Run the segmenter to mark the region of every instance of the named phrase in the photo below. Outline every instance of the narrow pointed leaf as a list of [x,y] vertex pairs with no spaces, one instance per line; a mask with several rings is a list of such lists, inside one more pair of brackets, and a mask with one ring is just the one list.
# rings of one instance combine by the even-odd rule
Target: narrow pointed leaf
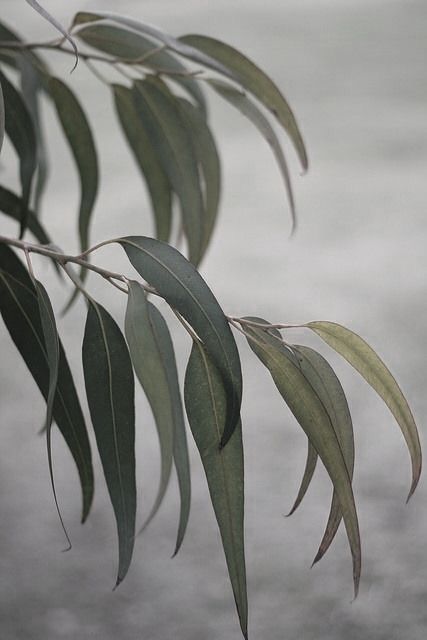
[[[0,60],[11,67],[18,70],[19,68],[19,60],[17,59],[25,58],[30,62],[35,70],[36,71],[41,73],[48,72],[48,68],[44,60],[33,51],[28,49],[9,50],[3,50],[0,56]],[[0,41],[18,43],[23,43],[23,40],[11,29],[4,23],[0,21]]]
[[91,24],[79,30],[77,36],[88,45],[115,57],[135,64],[139,61],[144,67],[152,69],[159,73],[170,74],[171,79],[180,84],[196,101],[203,111],[206,111],[206,100],[198,82],[189,76],[187,68],[178,60],[166,50],[159,47],[159,43],[129,29],[109,24],[101,23],[99,24]]
[[[41,323],[37,295],[27,271],[11,249],[4,245],[0,245],[0,312],[13,341],[18,349],[43,396],[47,401],[49,393],[49,366],[43,330]],[[87,518],[93,498],[93,473],[90,447],[86,427],[73,380],[61,342],[59,342],[60,357],[57,387],[53,409],[53,417],[64,438],[77,466],[83,495],[82,522]]]
[[116,586],[124,579],[130,564],[134,547],[136,502],[134,380],[132,366],[125,340],[117,324],[104,308],[93,300],[89,300],[88,310],[82,350],[84,374],[87,398],[98,449],[117,524],[119,547],[119,565]]
[[120,85],[113,85],[114,100],[118,118],[127,141],[146,183],[154,214],[156,229],[156,238],[168,242],[170,237],[172,216],[172,194],[169,180],[157,156],[157,151],[146,131],[143,120],[135,107],[132,90]]
[[5,115],[4,102],[3,93],[1,85],[1,81],[0,84],[0,153],[2,148],[4,138],[5,128]]
[[302,480],[297,496],[293,505],[291,509],[287,515],[289,516],[294,513],[301,503],[308,489],[310,484],[317,464],[318,456],[317,452],[309,440],[308,441],[307,458]]
[[260,110],[254,102],[249,99],[245,93],[224,82],[216,80],[209,80],[209,84],[220,95],[236,108],[252,122],[271,147],[279,168],[284,182],[289,204],[292,220],[292,226],[294,230],[296,226],[296,216],[295,205],[291,181],[287,163],[284,153],[279,140],[274,130],[269,121]]
[[70,35],[60,23],[48,12],[44,8],[40,3],[35,0],[26,0],[27,3],[38,13],[46,20],[58,31],[59,31],[70,44],[74,51],[76,59],[73,69],[77,66],[78,60],[78,51],[75,43],[73,39]]
[[302,167],[306,170],[308,166],[308,161],[304,143],[293,113],[287,102],[273,81],[258,67],[250,60],[232,46],[210,37],[199,35],[187,35],[178,39],[182,42],[202,52],[222,65],[229,71],[227,75],[240,84],[257,98],[276,118],[290,137],[298,154]]
[[49,92],[57,111],[58,117],[74,158],[79,176],[81,188],[81,194],[79,210],[79,227],[80,243],[82,251],[88,248],[90,221],[98,190],[98,162],[96,150],[90,126],[79,102],[69,87],[57,78],[51,77],[49,81]]
[[185,403],[189,422],[203,465],[207,479],[211,499],[220,531],[230,578],[243,635],[247,638],[247,599],[243,528],[244,506],[244,467],[242,437],[240,420],[226,448],[220,448],[221,437],[227,418],[227,403],[220,374],[204,348],[194,341],[185,376]]
[[162,242],[142,236],[129,236],[119,240],[132,264],[144,279],[175,309],[187,320],[202,341],[207,352],[219,371],[223,382],[227,400],[227,417],[222,438],[223,447],[232,434],[239,420],[242,392],[242,379],[240,361],[237,347],[225,316],[215,297],[196,269],[177,250]]
[[[350,479],[352,482],[354,467],[354,438],[352,421],[346,397],[340,382],[332,368],[322,355],[309,347],[298,345],[293,345],[294,352],[297,357],[302,371],[313,387],[323,403],[327,411],[336,434],[344,457]],[[320,560],[331,544],[337,532],[342,516],[339,500],[336,491],[334,490],[330,512],[324,535],[313,564]]]
[[422,466],[422,455],[418,432],[414,419],[408,404],[398,384],[384,363],[375,352],[361,337],[341,325],[325,321],[318,321],[305,324],[352,365],[378,394],[389,408],[399,425],[404,437],[410,454],[412,466],[412,481],[408,497],[408,501],[415,490],[419,480]]
[[0,70],[0,81],[2,86],[5,108],[5,130],[19,158],[19,170],[22,193],[21,229],[20,234],[22,236],[26,228],[28,220],[28,210],[33,180],[37,164],[36,151],[36,140],[33,123],[29,112],[21,95]]
[[[330,477],[339,499],[353,560],[353,576],[355,597],[357,595],[360,580],[361,560],[360,539],[357,515],[351,483],[346,464],[338,438],[322,400],[294,360],[294,356],[287,355],[287,350],[277,341],[268,337],[263,329],[246,326],[249,346],[269,371],[278,390],[319,455]],[[264,322],[258,318],[257,322]]]
[[183,122],[180,110],[173,95],[168,95],[152,82],[146,81],[136,81],[133,89],[135,104],[152,144],[156,149],[162,166],[174,190],[179,198],[184,230],[188,243],[190,261],[197,266],[203,255],[204,219],[204,206],[197,162],[188,132]]
[[203,245],[203,254],[208,246],[216,223],[218,211],[221,189],[221,173],[220,160],[214,137],[203,114],[187,100],[181,98],[179,102],[192,142],[194,153],[198,161],[203,176],[205,209],[205,215]]

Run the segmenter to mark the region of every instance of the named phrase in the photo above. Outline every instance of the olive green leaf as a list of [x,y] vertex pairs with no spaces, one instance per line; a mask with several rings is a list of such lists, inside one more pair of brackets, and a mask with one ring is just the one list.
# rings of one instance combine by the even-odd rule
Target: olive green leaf
[[[18,349],[43,396],[47,401],[49,393],[49,365],[43,329],[41,323],[37,295],[27,271],[11,249],[4,245],[0,245],[0,312],[13,341]],[[60,356],[57,386],[53,408],[53,417],[66,442],[78,469],[83,496],[82,522],[88,517],[93,497],[93,473],[90,447],[85,424],[79,401],[63,347],[59,341]]]
[[308,166],[308,161],[304,143],[293,113],[286,100],[272,80],[258,67],[250,60],[232,46],[210,37],[199,35],[187,35],[179,38],[180,42],[184,43],[202,52],[219,63],[228,70],[228,76],[240,84],[257,98],[276,118],[290,137],[298,154],[302,167],[306,170]]
[[204,217],[204,206],[197,160],[194,154],[190,136],[184,122],[178,105],[175,98],[161,89],[156,83],[146,80],[136,82],[133,89],[135,104],[139,115],[143,122],[152,144],[157,150],[158,156],[162,166],[180,202],[184,230],[188,243],[189,259],[196,267],[203,256]]
[[236,108],[251,121],[265,139],[270,146],[272,150],[280,170],[286,189],[292,220],[292,226],[294,230],[296,226],[296,213],[291,180],[285,156],[279,140],[274,130],[269,121],[260,110],[254,102],[250,100],[244,92],[223,81],[210,79],[207,83],[220,95]]
[[0,81],[2,86],[5,108],[5,130],[19,158],[19,169],[22,192],[22,208],[20,217],[21,223],[21,227],[20,236],[22,236],[27,226],[28,216],[28,210],[33,180],[37,164],[37,159],[36,138],[32,118],[24,101],[21,94],[6,77],[0,70]]
[[73,49],[75,54],[75,64],[72,70],[77,66],[78,60],[78,50],[75,43],[73,39],[60,23],[35,0],[26,0],[27,3],[38,13],[46,20],[58,31],[62,34],[65,39],[69,42]]
[[232,434],[239,420],[242,391],[242,376],[239,356],[237,347],[225,316],[212,292],[192,264],[174,248],[154,239],[141,236],[128,236],[118,240],[126,252],[131,263],[140,274],[169,304],[181,314],[192,327],[202,341],[207,352],[220,373],[227,400],[226,420],[221,445],[225,445]]
[[247,639],[247,599],[243,528],[244,508],[244,465],[241,426],[239,422],[226,448],[220,448],[221,438],[227,419],[227,401],[221,375],[206,351],[200,343],[194,341],[186,372],[184,392],[186,410],[190,426],[205,470],[211,499],[220,531],[229,574],[243,635]]
[[[361,560],[360,538],[357,515],[351,483],[347,467],[338,438],[324,404],[315,389],[295,361],[295,354],[289,355],[288,349],[275,338],[267,334],[265,330],[247,325],[245,329],[249,346],[269,371],[277,388],[319,455],[330,477],[338,497],[345,524],[353,561],[353,576],[355,597],[357,595],[360,580]],[[249,320],[265,323],[262,319],[249,318]]]
[[292,515],[300,505],[308,489],[310,484],[317,464],[318,456],[317,451],[308,439],[308,443],[306,463],[304,471],[303,476],[297,496],[293,505],[287,516]]
[[124,337],[114,320],[102,306],[90,298],[82,349],[84,375],[87,398],[98,449],[117,524],[119,547],[119,563],[116,588],[124,578],[130,565],[134,546],[136,502],[134,378],[131,361]]
[[410,454],[412,466],[412,481],[408,497],[408,501],[415,490],[419,480],[422,466],[422,453],[417,428],[409,406],[398,384],[384,363],[370,346],[359,336],[350,330],[338,324],[325,321],[309,322],[306,327],[312,330],[332,348],[347,360],[361,375],[378,394],[389,408],[399,425],[404,437]]
[[96,150],[90,126],[79,102],[69,87],[58,78],[50,77],[48,84],[49,92],[55,106],[61,124],[74,158],[79,176],[81,188],[81,196],[79,210],[79,230],[81,251],[88,249],[89,236],[89,226],[98,188],[98,163]]
[[[322,355],[307,346],[293,345],[293,350],[299,362],[301,370],[320,398],[327,411],[342,451],[350,479],[352,481],[354,468],[354,438],[352,421],[346,397],[340,382],[332,368]],[[334,490],[329,516],[324,535],[317,554],[313,564],[320,560],[329,547],[337,531],[342,518],[342,514],[339,500],[336,490]]]
[[3,93],[1,85],[1,81],[0,84],[0,153],[2,148],[4,138],[5,128],[5,115],[4,102]]
[[204,235],[202,253],[204,253],[209,244],[217,218],[221,189],[221,173],[220,160],[214,137],[204,116],[198,108],[191,104],[188,100],[181,98],[179,102],[191,139],[194,152],[199,164],[203,178],[205,207]]
[[[36,72],[40,72],[42,74],[48,72],[48,68],[45,62],[34,51],[27,49],[19,49],[15,50],[9,49],[4,49],[0,55],[0,60],[12,68],[19,70],[19,60],[24,58],[30,62]],[[16,33],[2,22],[0,22],[0,41],[18,43],[22,43],[23,41]]]
[[159,240],[168,241],[170,237],[172,214],[172,194],[169,180],[157,156],[157,151],[146,131],[144,121],[135,105],[132,90],[116,84],[112,86],[116,111],[124,134],[141,172],[145,180],[150,197],[156,225],[156,236]]
[[151,39],[145,37],[140,33],[118,26],[103,23],[99,24],[91,24],[79,30],[77,36],[87,45],[111,55],[118,59],[135,64],[140,64],[159,73],[163,73],[179,84],[193,97],[204,113],[206,109],[206,100],[198,82],[191,78],[186,67],[173,56]]

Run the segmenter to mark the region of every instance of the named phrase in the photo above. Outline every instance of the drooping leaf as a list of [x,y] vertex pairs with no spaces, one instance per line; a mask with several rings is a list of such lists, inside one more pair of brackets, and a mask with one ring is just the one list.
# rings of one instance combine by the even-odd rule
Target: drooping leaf
[[152,144],[156,149],[163,169],[179,199],[184,229],[188,244],[190,261],[197,266],[203,256],[204,218],[204,205],[197,162],[188,132],[183,122],[180,110],[175,98],[170,94],[169,96],[151,81],[136,81],[133,90],[135,104],[139,115],[143,122]]
[[167,376],[159,345],[158,335],[154,324],[156,319],[152,311],[154,307],[149,303],[141,286],[136,282],[130,282],[125,324],[125,333],[128,344],[134,370],[150,404],[155,421],[159,440],[161,456],[161,475],[159,487],[155,502],[143,527],[144,529],[156,514],[163,500],[169,481],[172,467],[174,438],[173,412]]
[[52,455],[51,434],[55,397],[58,383],[60,354],[60,346],[59,339],[54,312],[52,306],[48,293],[42,283],[34,279],[33,282],[37,297],[41,323],[44,339],[49,372],[49,377],[46,418],[45,424],[49,471],[54,499],[61,525],[68,542],[71,549],[71,542],[67,532],[59,506],[54,479]]
[[220,373],[227,399],[226,421],[221,443],[224,447],[239,421],[242,392],[242,379],[240,361],[237,347],[225,316],[215,297],[196,269],[175,248],[154,239],[141,236],[128,236],[119,240],[132,264],[140,274],[168,303],[172,307],[178,311],[192,327],[202,341],[205,349]]
[[58,78],[50,77],[48,85],[50,95],[54,103],[63,130],[73,155],[79,176],[81,189],[81,194],[79,210],[79,230],[81,250],[88,249],[90,221],[98,190],[98,162],[96,150],[90,126],[81,105],[69,87]]
[[[18,349],[43,396],[47,400],[49,392],[49,366],[43,330],[40,319],[37,295],[27,271],[11,249],[5,245],[0,244],[0,312],[13,341]],[[66,442],[75,461],[79,474],[83,497],[82,522],[87,518],[93,498],[93,473],[90,447],[85,424],[79,401],[63,347],[59,341],[59,367],[57,387],[53,409],[53,417]]]
[[244,508],[244,467],[241,425],[240,420],[226,447],[220,448],[221,439],[227,419],[227,402],[221,376],[206,350],[198,342],[194,342],[185,377],[185,404],[189,422],[203,465],[207,479],[211,499],[220,531],[229,574],[243,635],[247,639],[247,598],[243,528]]
[[[0,60],[13,68],[18,69],[19,65],[18,59],[25,58],[31,63],[35,71],[42,74],[48,71],[48,67],[42,58],[32,50],[26,49],[10,49],[3,49],[3,50],[0,56]],[[0,41],[4,42],[19,43],[23,42],[16,32],[11,29],[4,23],[0,21]]]
[[[0,185],[0,210],[1,212],[19,222],[22,209],[22,200],[15,194],[6,188]],[[34,214],[30,209],[28,216],[28,228],[29,230],[41,244],[50,244],[52,241],[42,225]]]
[[5,128],[5,115],[4,102],[3,93],[1,85],[1,81],[0,84],[0,153],[2,148],[4,138]]
[[33,123],[30,114],[20,93],[0,70],[0,80],[2,87],[5,106],[5,130],[19,158],[19,170],[22,193],[21,227],[20,236],[22,236],[27,226],[28,218],[28,210],[33,180],[37,164],[36,151],[36,140]]
[[119,565],[116,586],[124,579],[130,564],[134,547],[136,500],[135,463],[135,433],[134,380],[132,366],[125,340],[117,324],[104,308],[93,300],[89,300],[88,310],[82,350],[84,375],[87,398],[98,449],[117,524],[119,547]]
[[[360,539],[357,515],[351,483],[348,471],[338,438],[324,404],[315,389],[296,363],[294,355],[289,356],[288,349],[273,337],[268,335],[265,330],[247,325],[245,329],[249,345],[253,351],[269,371],[277,388],[291,411],[313,445],[322,461],[330,477],[338,497],[344,520],[353,560],[353,576],[355,597],[357,594],[360,580],[361,560]],[[267,324],[260,318],[249,318],[249,320]]]
[[183,43],[202,52],[219,63],[228,70],[227,76],[239,83],[248,91],[254,95],[276,118],[290,137],[298,154],[302,167],[306,170],[308,166],[308,161],[304,143],[293,113],[286,100],[272,80],[258,67],[244,55],[230,45],[210,37],[199,35],[187,35],[178,39]]
[[[326,409],[339,442],[347,468],[350,479],[352,482],[354,467],[354,438],[352,421],[346,397],[340,382],[332,368],[322,355],[307,346],[293,345],[293,350],[298,359],[300,368],[318,395]],[[335,536],[342,518],[342,514],[339,500],[336,490],[334,489],[330,511],[324,535],[313,564],[320,560],[331,544]]]
[[293,505],[291,509],[287,515],[289,516],[294,513],[301,503],[307,491],[310,484],[317,464],[318,456],[317,451],[308,439],[308,443],[306,463],[304,471],[303,476],[297,496]]
[[417,428],[410,408],[398,384],[384,363],[375,352],[361,337],[341,325],[325,321],[316,321],[304,325],[312,330],[352,365],[385,402],[398,423],[405,439],[410,454],[412,466],[412,482],[408,496],[408,500],[414,492],[419,480],[422,464],[422,455]]
[[136,64],[140,62],[144,67],[152,69],[159,73],[169,74],[172,79],[177,82],[193,97],[204,112],[206,111],[206,100],[198,82],[189,75],[188,70],[182,63],[151,39],[128,29],[109,24],[101,23],[99,24],[91,24],[79,30],[77,36],[88,45],[122,60]]
[[37,0],[26,0],[27,3],[38,13],[46,20],[58,31],[62,34],[65,39],[69,42],[73,49],[75,54],[75,64],[72,70],[77,66],[78,60],[78,50],[75,43],[73,39],[63,26],[47,11],[44,8]]
[[270,146],[272,150],[280,170],[286,189],[292,220],[292,226],[295,230],[296,222],[296,216],[295,205],[292,188],[291,180],[285,156],[279,140],[274,130],[269,121],[260,110],[254,102],[249,99],[245,93],[229,84],[218,80],[209,80],[209,85],[251,121],[265,139]]
[[132,90],[120,85],[113,85],[114,100],[118,118],[127,141],[146,183],[150,197],[154,214],[156,227],[156,236],[159,240],[168,241],[170,237],[172,214],[172,195],[169,180],[157,156],[157,151],[146,131],[144,121],[135,105]]
[[194,153],[198,161],[203,176],[205,209],[205,213],[203,247],[202,252],[204,253],[209,244],[215,225],[217,218],[221,189],[221,172],[220,161],[214,137],[203,114],[186,99],[180,99],[179,102],[192,141]]

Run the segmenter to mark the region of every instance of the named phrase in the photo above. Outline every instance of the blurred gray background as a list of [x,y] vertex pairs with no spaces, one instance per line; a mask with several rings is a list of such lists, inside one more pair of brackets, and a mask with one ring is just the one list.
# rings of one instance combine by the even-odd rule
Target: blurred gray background
[[[228,313],[262,315],[273,321],[300,322],[323,318],[343,323],[363,335],[385,359],[405,392],[423,433],[427,411],[426,222],[427,186],[427,3],[423,0],[245,0],[47,1],[43,4],[65,24],[76,10],[98,8],[132,14],[177,35],[192,32],[210,34],[235,45],[260,64],[277,82],[294,108],[308,147],[311,170],[302,178],[292,149],[288,148],[299,215],[299,232],[289,241],[290,223],[282,181],[269,149],[249,123],[212,96],[211,116],[223,159],[224,189],[220,221],[202,272]],[[0,331],[0,383],[0,637],[5,639],[238,640],[240,633],[221,548],[198,456],[192,447],[193,499],[189,531],[179,556],[171,561],[178,515],[178,496],[175,480],[156,520],[137,542],[133,566],[121,588],[112,594],[116,565],[115,525],[95,454],[97,485],[93,513],[84,527],[79,526],[80,494],[74,466],[59,436],[54,443],[57,489],[74,548],[61,554],[64,543],[50,489],[44,439],[36,436],[43,419],[43,402],[4,329]],[[352,603],[351,560],[342,529],[324,561],[309,570],[326,522],[331,491],[326,475],[320,468],[300,510],[291,519],[284,518],[295,497],[305,461],[305,438],[279,397],[269,377],[240,340],[246,390],[243,411],[246,463],[246,543],[251,637],[266,640],[423,640],[427,633],[427,507],[425,478],[408,506],[404,504],[410,481],[409,460],[399,429],[380,401],[344,362],[320,345],[337,370],[348,394],[355,425],[357,453],[355,483],[363,545],[363,572],[360,597]],[[151,233],[152,225],[144,191],[132,159],[116,127],[109,92],[80,65],[70,78],[70,60],[52,53],[50,61],[79,92],[96,129],[103,180],[92,235],[94,241],[121,234]],[[44,216],[56,241],[70,252],[78,249],[72,230],[79,189],[74,168],[56,123],[48,118],[53,168]],[[153,422],[141,392],[137,397],[139,522],[143,521],[157,489],[158,451]],[[52,30],[21,0],[1,0],[1,17],[30,40],[53,38]],[[84,320],[81,301],[60,324],[79,385],[81,381],[80,347]],[[91,278],[92,291],[122,320],[123,296]],[[35,263],[39,275],[45,278],[58,311],[67,297],[44,261]],[[118,249],[100,251],[96,260],[123,270],[128,268]],[[188,353],[188,339],[178,327],[174,332],[181,365]],[[317,345],[309,335],[297,330],[292,339]],[[2,165],[2,181],[14,175],[17,167]]]

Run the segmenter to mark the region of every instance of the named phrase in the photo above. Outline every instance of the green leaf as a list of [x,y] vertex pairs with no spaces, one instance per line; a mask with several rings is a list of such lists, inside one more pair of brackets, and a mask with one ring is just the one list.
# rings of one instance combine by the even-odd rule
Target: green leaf
[[74,50],[76,59],[75,64],[72,70],[73,71],[77,65],[78,61],[78,51],[75,43],[73,39],[60,23],[35,0],[26,0],[26,2],[58,31],[62,34],[64,38],[68,41]]
[[22,208],[20,217],[21,223],[21,227],[20,236],[22,236],[27,226],[28,216],[28,210],[33,180],[37,164],[36,152],[36,139],[32,119],[30,114],[21,95],[0,70],[0,80],[2,87],[5,106],[5,130],[19,158],[20,168],[19,172],[22,191]]
[[197,267],[203,254],[204,218],[204,206],[197,161],[193,151],[190,137],[183,121],[179,107],[175,98],[170,94],[168,95],[153,82],[147,81],[136,81],[133,89],[135,104],[153,146],[157,149],[158,157],[169,180],[180,201],[184,230],[188,243],[190,261]]
[[208,83],[220,95],[236,108],[251,121],[265,139],[270,146],[272,150],[280,170],[286,189],[292,220],[292,226],[294,230],[296,226],[296,213],[291,181],[286,159],[279,140],[273,128],[268,120],[253,101],[250,100],[245,93],[227,83],[217,80],[209,80]]
[[[25,58],[31,63],[35,70],[41,74],[48,72],[48,68],[44,60],[33,51],[28,49],[18,49],[14,50],[10,49],[4,49],[0,56],[0,60],[11,67],[18,70],[19,68],[19,59]],[[18,43],[23,43],[23,41],[15,32],[2,22],[0,22],[0,41]]]
[[59,506],[54,479],[52,458],[51,431],[53,417],[54,403],[58,383],[60,354],[60,345],[56,322],[52,306],[47,292],[42,283],[34,279],[33,282],[35,289],[38,303],[41,322],[45,344],[49,373],[49,380],[47,400],[47,406],[45,426],[47,446],[49,471],[54,499],[60,522],[70,548],[71,548],[71,542],[65,526]]
[[194,342],[185,377],[185,403],[189,422],[203,465],[207,479],[211,499],[220,532],[229,574],[243,635],[247,639],[247,597],[243,529],[244,507],[244,468],[241,423],[239,422],[226,448],[221,448],[221,438],[227,419],[227,403],[221,375],[204,348],[198,342]]
[[134,370],[150,404],[155,421],[159,439],[161,458],[161,477],[157,496],[154,504],[144,525],[143,529],[149,524],[157,512],[163,500],[170,478],[173,456],[174,428],[172,406],[167,376],[159,345],[159,339],[155,324],[155,317],[152,311],[154,307],[147,301],[145,293],[141,286],[136,282],[130,282],[125,324],[125,333],[128,344]]
[[195,107],[187,99],[179,99],[179,104],[191,138],[194,153],[198,161],[203,177],[204,190],[205,210],[204,233],[202,253],[204,254],[208,246],[216,223],[218,211],[221,189],[221,173],[220,160],[214,138],[206,120],[200,110]]
[[135,433],[134,380],[132,366],[125,340],[117,324],[104,308],[93,300],[89,300],[88,310],[82,350],[84,374],[87,398],[98,449],[117,524],[119,547],[119,565],[116,586],[124,579],[130,565],[134,546],[136,501],[135,462]]
[[3,93],[1,85],[1,81],[0,84],[0,153],[2,148],[4,138],[5,128],[5,115],[4,102]]
[[308,441],[307,458],[302,480],[297,496],[293,505],[287,516],[289,516],[293,514],[301,503],[308,489],[312,479],[317,463],[318,455],[316,450],[311,443],[309,439]]
[[308,166],[308,161],[304,143],[294,116],[290,107],[278,88],[268,76],[248,58],[231,46],[213,38],[200,35],[187,35],[179,38],[180,42],[184,43],[202,52],[219,63],[228,70],[227,76],[239,83],[259,100],[276,118],[290,137],[298,154],[302,166],[305,171]]
[[[338,497],[344,520],[353,560],[353,576],[355,597],[357,594],[360,580],[361,560],[360,539],[357,515],[351,482],[341,447],[326,408],[316,390],[295,362],[295,356],[288,353],[288,349],[277,339],[267,334],[264,329],[245,326],[249,346],[269,371],[278,390],[320,457],[330,477]],[[249,320],[267,324],[263,319],[249,318]]]
[[123,86],[116,84],[112,86],[118,118],[127,141],[146,183],[150,197],[154,214],[156,226],[156,236],[159,240],[168,241],[170,237],[172,216],[172,195],[169,180],[157,156],[157,151],[146,131],[144,120],[136,108],[131,90]]
[[79,30],[77,36],[88,45],[122,60],[129,61],[134,64],[139,61],[144,67],[152,69],[159,73],[169,74],[170,78],[181,85],[196,101],[203,111],[206,111],[206,101],[197,81],[188,76],[188,70],[182,63],[151,39],[145,37],[140,33],[112,25],[102,23],[87,26]]
[[[309,347],[298,345],[292,345],[302,371],[320,398],[326,409],[338,439],[344,458],[350,479],[352,482],[354,467],[354,438],[352,421],[346,397],[340,382],[332,368],[322,355]],[[331,544],[335,536],[342,518],[342,514],[339,499],[336,491],[334,490],[330,512],[324,535],[313,564],[320,560]]]
[[361,337],[341,325],[325,321],[309,322],[306,326],[312,330],[352,365],[379,395],[389,408],[399,425],[404,437],[410,454],[412,466],[412,482],[408,496],[408,500],[414,492],[419,480],[422,466],[422,453],[417,428],[409,406],[395,379],[382,361],[375,352]]
[[237,347],[225,316],[215,297],[196,269],[177,250],[162,242],[142,236],[128,236],[119,240],[132,264],[140,274],[169,304],[181,314],[192,327],[202,341],[207,352],[220,373],[225,390],[227,401],[227,418],[221,444],[225,445],[232,434],[240,418],[240,411],[242,391],[242,380],[240,362]]
[[[37,295],[27,271],[11,249],[0,243],[0,312],[13,341],[18,349],[44,398],[48,399],[49,389],[49,366],[43,330],[41,323]],[[88,517],[93,497],[93,473],[90,447],[84,420],[74,383],[61,342],[59,346],[60,355],[57,387],[53,409],[53,417],[68,446],[77,466],[83,495],[82,522]]]
[[74,158],[79,176],[81,188],[81,194],[79,210],[79,228],[81,251],[87,250],[89,241],[89,227],[98,189],[98,163],[96,150],[90,126],[79,102],[69,87],[56,77],[50,77],[48,85],[50,95],[54,103],[63,131],[68,142]]

